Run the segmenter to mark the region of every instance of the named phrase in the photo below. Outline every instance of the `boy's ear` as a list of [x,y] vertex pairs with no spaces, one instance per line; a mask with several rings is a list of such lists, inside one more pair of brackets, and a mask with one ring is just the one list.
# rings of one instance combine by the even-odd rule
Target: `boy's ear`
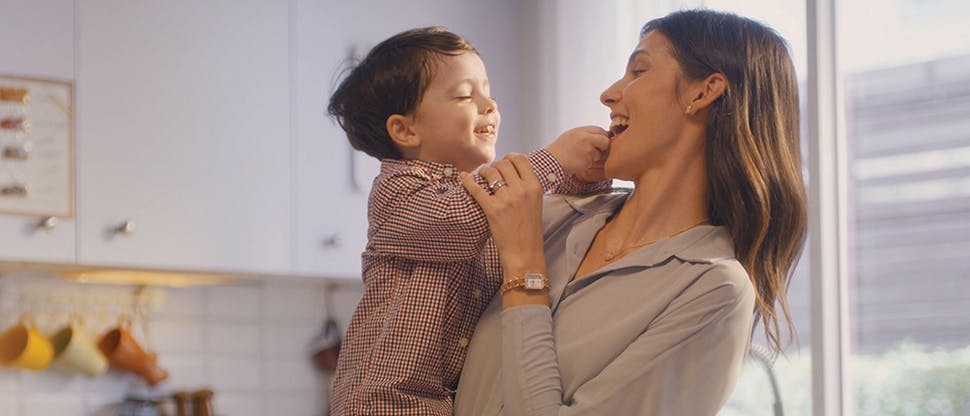
[[394,144],[403,150],[418,147],[420,144],[420,138],[412,127],[413,121],[413,117],[397,114],[393,114],[386,119],[386,129]]

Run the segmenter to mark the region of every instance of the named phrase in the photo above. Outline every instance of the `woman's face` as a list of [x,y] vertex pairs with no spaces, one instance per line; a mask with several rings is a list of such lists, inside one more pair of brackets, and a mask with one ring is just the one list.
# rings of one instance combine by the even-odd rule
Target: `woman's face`
[[624,76],[613,84],[601,94],[601,102],[611,109],[611,131],[614,135],[605,167],[607,177],[633,181],[638,181],[650,170],[662,167],[664,162],[669,162],[671,154],[683,132],[686,122],[685,110],[689,101],[683,82],[682,72],[678,63],[671,54],[672,47],[665,35],[654,31],[643,37],[629,59]]

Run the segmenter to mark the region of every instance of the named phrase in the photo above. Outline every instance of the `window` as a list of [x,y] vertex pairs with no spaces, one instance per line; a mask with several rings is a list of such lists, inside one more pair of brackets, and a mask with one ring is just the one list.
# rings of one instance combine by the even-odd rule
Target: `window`
[[890,1],[844,0],[837,3],[839,76],[843,87],[848,169],[848,279],[849,290],[851,407],[857,415],[970,415],[970,280],[965,267],[970,258],[970,33],[964,17],[970,14],[970,3],[954,0],[902,0]]

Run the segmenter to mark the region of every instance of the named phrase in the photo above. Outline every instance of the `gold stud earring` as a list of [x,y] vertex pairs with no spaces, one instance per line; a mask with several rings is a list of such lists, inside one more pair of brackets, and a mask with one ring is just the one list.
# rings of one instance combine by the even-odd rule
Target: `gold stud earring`
[[692,111],[693,103],[689,104],[685,112],[685,114],[690,115]]

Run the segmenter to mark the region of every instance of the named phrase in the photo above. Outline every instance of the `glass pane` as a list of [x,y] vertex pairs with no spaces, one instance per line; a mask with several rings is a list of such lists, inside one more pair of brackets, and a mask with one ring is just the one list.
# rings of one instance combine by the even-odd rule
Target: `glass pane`
[[[764,362],[754,353],[746,364],[733,396],[718,415],[723,416],[745,416],[776,415],[775,407],[779,405],[785,415],[811,415],[811,375],[810,292],[807,245],[792,279],[788,295],[789,305],[798,338],[773,362]],[[736,13],[759,21],[772,27],[788,40],[802,89],[801,96],[803,103],[806,96],[804,92],[806,60],[805,0],[719,0],[697,1],[681,0],[647,1],[635,1],[630,24],[637,28],[653,17],[658,17],[679,9],[702,7]],[[755,329],[753,341],[754,350],[764,350],[763,346],[768,345],[760,326]],[[807,146],[803,122],[802,137],[803,160],[807,163]],[[620,39],[634,32],[625,27]],[[630,50],[636,45],[636,39],[631,39]]]
[[849,266],[851,353],[849,361],[852,405],[856,415],[969,415],[970,409],[970,283],[965,263],[970,259],[970,28],[965,21],[970,12],[970,2],[959,0],[902,0],[886,1],[844,0],[837,2],[840,75],[844,90],[845,123],[848,154]]

